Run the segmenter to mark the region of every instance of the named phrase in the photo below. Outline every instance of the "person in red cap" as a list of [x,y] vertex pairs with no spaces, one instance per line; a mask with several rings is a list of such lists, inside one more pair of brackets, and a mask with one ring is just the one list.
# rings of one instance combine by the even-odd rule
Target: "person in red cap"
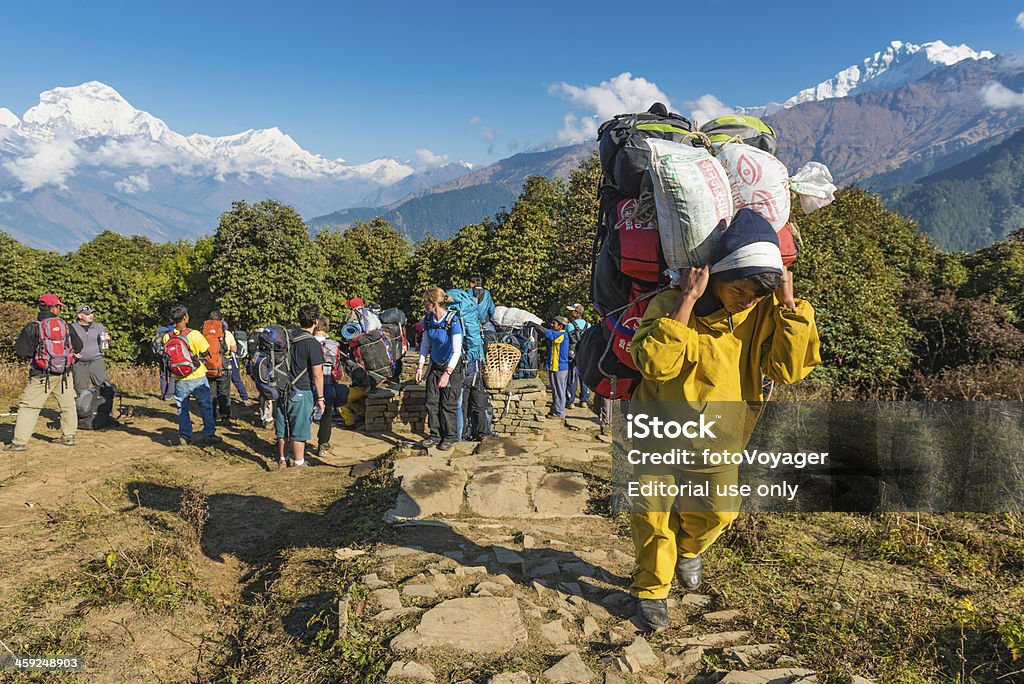
[[15,343],[15,352],[18,357],[30,362],[28,380],[20,400],[12,443],[5,446],[4,451],[22,451],[26,449],[33,432],[41,410],[50,394],[56,394],[59,403],[61,432],[60,445],[74,446],[77,424],[76,395],[73,382],[69,376],[76,355],[83,351],[82,341],[59,316],[60,310],[64,305],[55,294],[44,294],[38,299],[39,310],[38,319],[24,326]]

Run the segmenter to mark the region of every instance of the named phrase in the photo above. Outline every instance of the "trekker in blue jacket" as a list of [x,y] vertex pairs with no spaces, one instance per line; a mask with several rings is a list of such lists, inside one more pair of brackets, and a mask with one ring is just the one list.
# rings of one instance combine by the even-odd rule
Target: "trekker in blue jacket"
[[[441,288],[428,288],[424,295],[424,306],[426,313],[423,323],[423,332],[417,369],[415,378],[417,383],[426,379],[425,399],[429,429],[429,436],[417,444],[418,448],[427,449],[436,445],[441,451],[452,450],[457,440],[457,410],[463,382],[462,340],[464,333],[461,321],[454,311],[448,311],[446,304],[452,301]],[[431,361],[430,368],[424,373],[425,362],[429,355]]]
[[549,341],[548,368],[552,393],[552,408],[546,417],[557,418],[564,418],[566,407],[566,391],[569,363],[568,359],[569,343],[568,336],[565,331],[569,321],[563,316],[556,316],[551,323],[551,328],[546,328],[536,323],[528,322],[527,325],[535,329]]

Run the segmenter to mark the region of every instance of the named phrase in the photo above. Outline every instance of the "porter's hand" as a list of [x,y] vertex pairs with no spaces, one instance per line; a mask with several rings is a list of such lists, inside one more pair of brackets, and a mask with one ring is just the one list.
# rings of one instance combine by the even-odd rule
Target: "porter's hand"
[[422,382],[423,376],[423,366],[418,366],[416,371],[415,378],[415,383],[418,384]]
[[775,290],[775,294],[780,303],[785,307],[792,310],[796,307],[793,282],[793,275],[784,265],[780,286]]
[[681,292],[681,296],[689,297],[695,300],[700,298],[705,292],[709,282],[710,274],[710,266],[705,265],[700,267],[691,267],[688,272],[684,275],[680,284]]

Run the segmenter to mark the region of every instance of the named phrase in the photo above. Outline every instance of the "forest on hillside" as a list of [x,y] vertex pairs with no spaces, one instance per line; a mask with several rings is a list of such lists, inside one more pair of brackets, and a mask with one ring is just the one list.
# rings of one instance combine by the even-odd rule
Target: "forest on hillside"
[[[589,302],[589,278],[597,214],[600,167],[596,155],[580,164],[566,180],[530,177],[510,209],[481,222],[464,226],[448,241],[428,237],[414,244],[382,217],[356,223],[344,231],[325,229],[312,235],[296,210],[273,201],[237,203],[221,216],[213,235],[194,242],[160,243],[105,231],[69,255],[31,249],[0,232],[0,355],[10,360],[14,336],[35,314],[34,301],[41,292],[56,292],[68,305],[91,304],[114,335],[109,359],[124,363],[149,363],[148,342],[157,326],[166,323],[171,305],[185,303],[198,321],[219,307],[233,328],[250,329],[273,322],[290,323],[298,306],[313,301],[337,321],[347,297],[358,296],[386,307],[399,306],[413,317],[422,316],[421,295],[427,286],[464,287],[468,273],[480,272],[498,304],[524,308],[548,318],[573,302]],[[1024,235],[1019,233],[973,253],[944,253],[914,223],[886,209],[878,197],[857,188],[840,190],[833,204],[810,215],[795,215],[804,243],[794,268],[797,295],[809,299],[817,311],[824,361],[811,377],[814,390],[833,397],[892,396],[933,399],[1021,398],[1024,374]]]

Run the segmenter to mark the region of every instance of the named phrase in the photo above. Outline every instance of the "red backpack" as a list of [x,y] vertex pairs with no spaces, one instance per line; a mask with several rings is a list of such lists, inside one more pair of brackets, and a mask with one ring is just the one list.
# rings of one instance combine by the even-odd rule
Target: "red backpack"
[[640,199],[628,198],[617,202],[614,212],[610,212],[609,217],[610,229],[609,234],[610,248],[620,270],[623,274],[637,281],[656,283],[661,279],[661,273],[668,267],[661,252],[660,238],[653,199],[649,194]]
[[52,317],[37,321],[38,327],[38,340],[37,349],[32,362],[39,368],[51,374],[62,375],[68,371],[75,361],[74,352],[71,343],[68,325],[64,320],[58,317]]
[[200,365],[200,361],[193,353],[188,343],[187,337],[190,332],[187,328],[180,332],[173,330],[169,333],[169,338],[165,345],[163,356],[165,365],[173,375],[179,378],[187,377],[196,371]]

